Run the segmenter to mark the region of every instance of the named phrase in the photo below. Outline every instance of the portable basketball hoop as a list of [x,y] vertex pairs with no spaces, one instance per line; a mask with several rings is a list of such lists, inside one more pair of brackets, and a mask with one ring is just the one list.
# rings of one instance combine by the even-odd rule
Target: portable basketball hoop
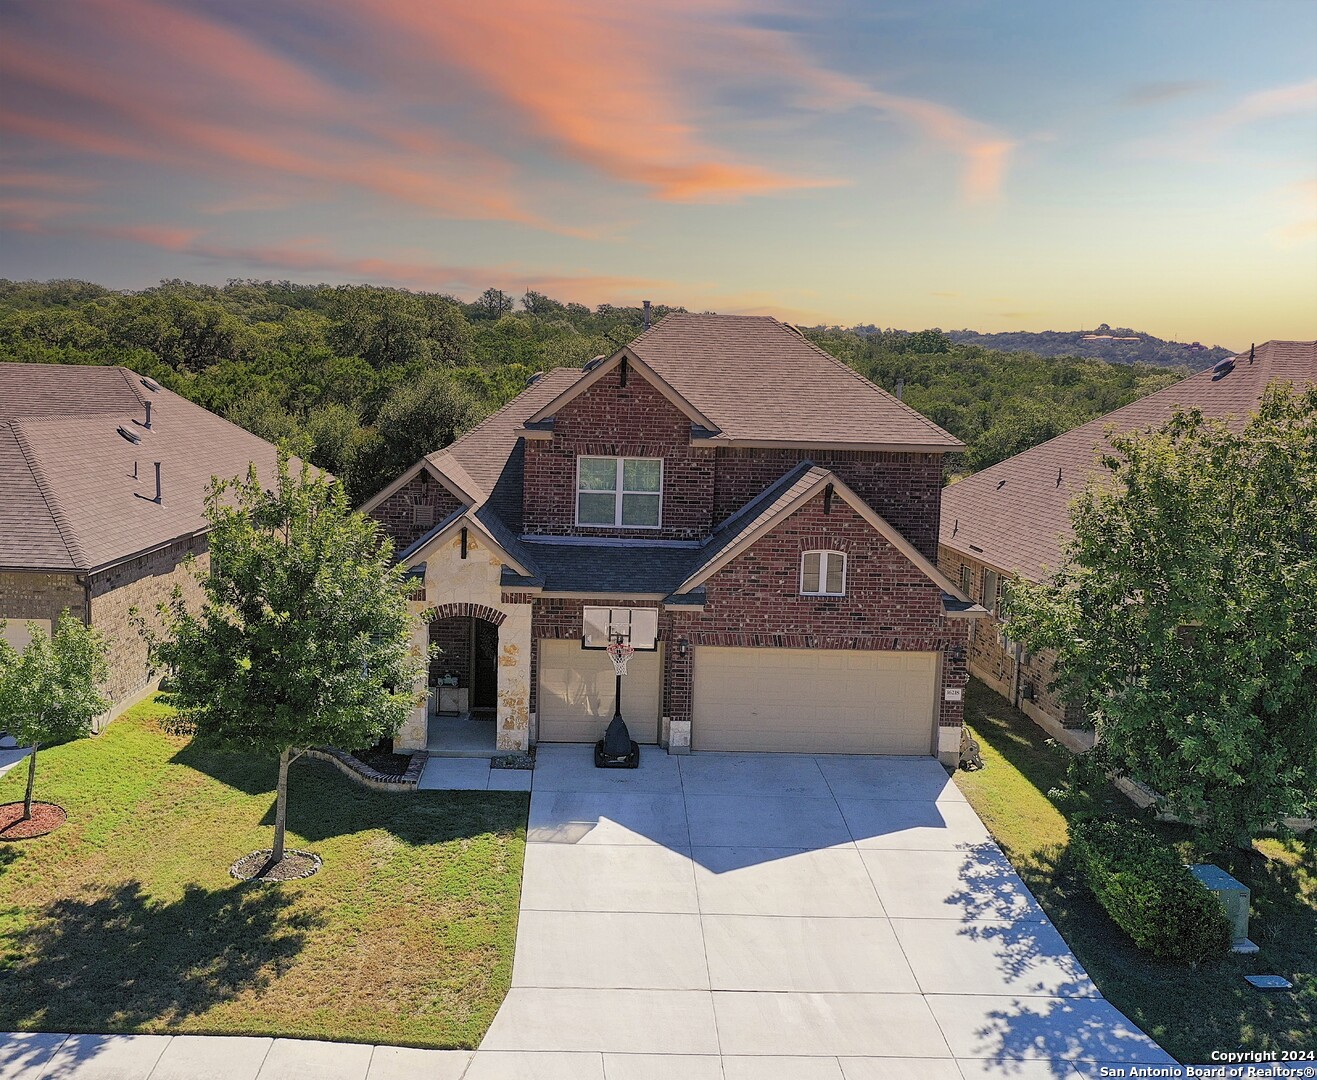
[[615,674],[615,705],[613,717],[603,738],[596,743],[594,756],[596,768],[637,768],[639,763],[639,746],[631,737],[621,714],[621,701],[622,679],[626,672],[627,662],[636,651],[634,646],[620,635],[606,645],[606,651],[613,665]]
[[626,674],[627,663],[636,650],[630,643],[622,640],[617,640],[610,643],[605,650],[613,664],[615,675],[622,676]]

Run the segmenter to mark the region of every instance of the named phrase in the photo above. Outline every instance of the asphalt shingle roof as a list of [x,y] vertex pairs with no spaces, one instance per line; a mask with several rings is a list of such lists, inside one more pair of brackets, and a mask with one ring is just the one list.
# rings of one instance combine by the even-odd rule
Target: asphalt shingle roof
[[1098,454],[1108,446],[1106,434],[1111,427],[1119,431],[1153,428],[1168,420],[1176,409],[1198,408],[1208,417],[1235,418],[1240,425],[1257,406],[1268,383],[1279,380],[1301,385],[1317,381],[1317,342],[1270,341],[1258,347],[1251,363],[1246,352],[1236,358],[1233,370],[1221,376],[1212,371],[1200,372],[947,487],[942,496],[940,543],[1004,571],[1037,581],[1061,565],[1063,544],[1071,535],[1068,506],[1095,473]]
[[697,409],[718,426],[720,440],[774,440],[811,445],[840,442],[886,446],[920,446],[955,452],[963,447],[954,437],[802,336],[797,330],[771,317],[670,313],[633,341],[629,348]]
[[[274,473],[275,447],[166,389],[151,389],[129,368],[0,363],[0,569],[91,571],[205,529],[204,497],[212,476],[244,475],[253,461],[265,476]],[[162,462],[162,503],[156,504],[154,462]],[[144,427],[146,401],[152,404],[152,428]],[[132,443],[118,432],[121,426],[140,440]]]

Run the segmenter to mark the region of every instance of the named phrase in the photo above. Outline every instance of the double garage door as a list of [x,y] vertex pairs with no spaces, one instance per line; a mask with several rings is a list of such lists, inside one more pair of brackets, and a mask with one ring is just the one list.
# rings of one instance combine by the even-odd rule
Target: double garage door
[[772,649],[701,646],[694,651],[693,743],[696,750],[923,755],[934,753],[936,692],[938,677],[938,653]]

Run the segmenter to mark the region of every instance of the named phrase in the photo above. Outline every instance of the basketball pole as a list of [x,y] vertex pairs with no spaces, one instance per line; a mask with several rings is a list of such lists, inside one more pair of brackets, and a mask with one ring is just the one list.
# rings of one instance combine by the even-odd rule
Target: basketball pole
[[[622,673],[620,669],[615,669],[615,706],[613,718],[618,719],[622,718],[620,703],[622,684]],[[616,641],[620,644],[622,640],[621,634],[616,634]]]

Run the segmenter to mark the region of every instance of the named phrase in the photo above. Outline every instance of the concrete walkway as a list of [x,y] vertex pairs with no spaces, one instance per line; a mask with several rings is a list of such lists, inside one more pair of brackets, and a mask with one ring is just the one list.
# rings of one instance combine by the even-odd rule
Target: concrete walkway
[[513,985],[467,1076],[626,1080],[661,1076],[694,1080],[867,1080],[881,1076],[945,1080],[985,1076],[1070,1078],[1097,1074],[1104,1063],[1170,1064],[1173,1060],[1104,1000],[943,769],[930,759],[700,753],[681,759],[648,749],[637,771],[595,770],[588,746],[540,746],[535,770]]

